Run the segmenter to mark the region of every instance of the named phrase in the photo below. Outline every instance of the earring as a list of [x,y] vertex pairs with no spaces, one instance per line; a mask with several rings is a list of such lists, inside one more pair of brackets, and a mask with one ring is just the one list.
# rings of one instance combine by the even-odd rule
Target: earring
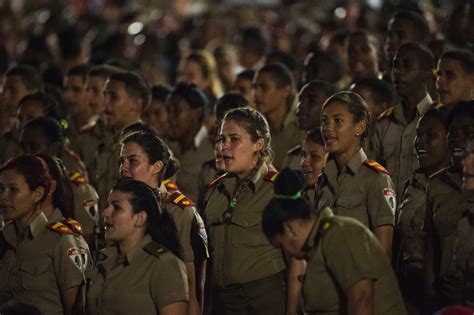
[[358,133],[356,133],[356,136],[359,137],[361,135]]

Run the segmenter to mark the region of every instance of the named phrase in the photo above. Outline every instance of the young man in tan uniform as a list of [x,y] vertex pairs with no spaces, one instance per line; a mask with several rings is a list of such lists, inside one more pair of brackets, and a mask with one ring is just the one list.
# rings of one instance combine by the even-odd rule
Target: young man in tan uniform
[[387,168],[394,183],[398,201],[402,194],[405,182],[410,179],[414,171],[418,166],[414,147],[414,143],[416,126],[420,118],[431,106],[432,100],[427,91],[427,86],[432,77],[432,70],[434,66],[433,56],[428,48],[419,43],[411,42],[403,45],[399,48],[394,58],[392,74],[396,92],[401,99],[401,104],[390,108],[381,115],[376,125],[374,134],[370,138],[373,157],[369,156]]

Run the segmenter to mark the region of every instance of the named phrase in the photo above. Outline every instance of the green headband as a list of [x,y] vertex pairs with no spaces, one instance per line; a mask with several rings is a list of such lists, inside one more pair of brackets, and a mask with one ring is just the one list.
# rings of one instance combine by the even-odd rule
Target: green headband
[[282,195],[276,194],[275,193],[274,198],[278,199],[295,200],[299,199],[303,196],[302,195],[301,191],[298,191],[298,192],[292,195]]

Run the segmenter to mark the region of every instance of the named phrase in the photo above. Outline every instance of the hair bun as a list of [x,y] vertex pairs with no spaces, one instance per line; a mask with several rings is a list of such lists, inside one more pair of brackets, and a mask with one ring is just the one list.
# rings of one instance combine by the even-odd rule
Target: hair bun
[[289,168],[284,168],[280,173],[277,178],[274,186],[275,194],[289,196],[291,196],[302,190],[306,184],[306,180],[304,175],[302,171],[298,170],[293,170]]

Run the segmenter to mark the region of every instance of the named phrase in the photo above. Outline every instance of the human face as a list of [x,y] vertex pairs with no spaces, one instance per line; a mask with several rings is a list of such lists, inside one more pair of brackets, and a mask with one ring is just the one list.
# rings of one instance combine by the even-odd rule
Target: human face
[[104,92],[105,120],[106,125],[116,130],[120,130],[130,123],[136,121],[138,118],[133,109],[133,106],[137,100],[129,95],[125,89],[125,85],[122,81],[108,80],[106,84]]
[[3,214],[5,220],[14,220],[18,219],[22,221],[25,218],[34,210],[36,204],[39,200],[38,197],[40,192],[39,189],[31,190],[24,176],[20,173],[14,170],[6,170],[0,173],[0,214]]
[[356,81],[365,78],[369,78],[376,77],[379,71],[378,68],[378,56],[377,49],[369,40],[367,36],[361,35],[356,35],[348,37],[347,54],[348,52],[349,67],[352,74],[353,80]]
[[425,74],[419,66],[419,63],[415,53],[408,49],[398,50],[393,60],[392,78],[396,92],[400,97],[408,97],[411,95],[418,95],[420,90],[424,90],[426,82]]
[[303,87],[301,91],[298,96],[298,106],[296,112],[297,120],[297,124],[299,129],[307,131],[315,128],[320,126],[320,118],[322,105],[329,96],[323,91],[319,88],[317,84],[309,83]]
[[201,108],[192,108],[189,104],[185,99],[178,95],[171,95],[171,97],[167,100],[166,105],[166,109],[168,117],[169,129],[169,137],[173,140],[179,140],[187,138],[191,132],[192,132],[196,129],[198,124],[200,125],[200,117],[202,110]]
[[463,100],[469,100],[471,97],[471,91],[474,90],[474,75],[470,75],[464,71],[459,61],[445,58],[440,60],[438,64],[436,84],[440,100],[444,104],[449,106]]
[[332,101],[327,104],[323,110],[321,118],[321,128],[326,150],[330,153],[338,155],[351,154],[356,152],[360,147],[360,138],[357,134],[361,135],[364,130],[364,124],[361,122],[355,123],[353,114],[348,111],[348,105],[338,101]]
[[22,102],[22,104],[18,109],[17,114],[17,118],[19,129],[21,130],[26,123],[35,118],[41,117],[45,116],[45,113],[41,104],[35,101],[28,101],[26,102]]
[[417,157],[421,169],[426,175],[430,175],[441,169],[449,164],[449,156],[446,141],[446,131],[443,123],[429,116],[423,118],[420,120],[416,129],[415,144],[415,148],[417,153]]
[[462,113],[453,117],[453,119],[449,127],[448,131],[447,142],[449,153],[451,157],[451,161],[454,166],[458,168],[461,168],[462,159],[466,156],[466,152],[467,140],[470,134],[474,133],[474,118],[464,113]]
[[236,174],[241,178],[246,178],[255,166],[256,165],[255,154],[258,150],[261,150],[263,145],[261,139],[256,142],[252,141],[250,134],[243,129],[234,121],[230,120],[231,121],[225,121],[222,125],[218,139],[218,148],[223,158],[225,171],[229,173]]
[[384,47],[385,54],[388,61],[392,61],[398,48],[405,43],[412,41],[418,41],[415,37],[416,33],[411,23],[403,19],[395,19],[393,18],[389,21],[387,35],[385,42]]
[[220,171],[225,171],[225,166],[221,151],[219,149],[218,142],[220,141],[216,141],[216,143],[214,147],[215,165],[217,170]]
[[[273,246],[281,249],[287,253],[292,257],[299,259],[303,259],[305,255],[304,251],[302,249],[306,240],[301,237],[301,235],[293,233],[287,228],[288,224],[286,221],[284,224],[284,229],[283,233],[277,235],[272,239],[270,241]],[[289,225],[290,224],[295,224],[295,221],[290,221]]]
[[210,80],[205,77],[200,64],[194,61],[187,61],[184,66],[179,76],[179,81],[182,82],[189,83],[187,84],[193,83],[205,91],[210,88]]
[[128,142],[124,144],[123,143],[120,154],[120,173],[123,178],[128,178],[144,182],[145,183],[152,187],[158,187],[158,175],[161,169],[162,163],[157,162],[152,164],[150,162],[147,154],[140,145],[134,142]]
[[106,81],[106,77],[96,76],[88,77],[86,91],[87,89],[89,106],[94,114],[100,115],[104,110],[104,89]]
[[474,192],[474,140],[469,140],[468,143],[466,151],[467,151],[466,155],[462,162],[463,166],[463,186],[464,190],[472,192]]
[[362,86],[356,84],[351,90],[356,93],[360,95],[366,102],[373,121],[375,122],[376,120],[388,106],[388,104],[377,104],[374,99],[371,90]]
[[20,100],[25,96],[29,94],[34,91],[29,91],[21,77],[16,75],[12,75],[10,76],[6,76],[3,86],[2,95],[3,101],[5,105],[8,110],[10,116],[15,116],[17,111],[17,106]]
[[108,241],[119,242],[124,242],[130,239],[137,231],[136,223],[138,220],[138,216],[134,212],[129,200],[131,197],[130,193],[115,190],[111,192],[107,201],[107,205],[103,213],[105,228],[105,239]]
[[252,81],[245,78],[239,77],[236,78],[235,84],[231,92],[235,92],[243,96],[247,101],[252,108],[255,108],[253,91],[252,86]]
[[158,100],[153,100],[150,104],[146,109],[142,116],[144,120],[157,130],[160,137],[166,138],[169,130],[168,121],[168,117],[165,105],[164,103]]
[[326,157],[327,153],[323,145],[315,143],[310,140],[306,140],[303,145],[303,155],[301,161],[301,167],[306,178],[307,187],[312,188],[317,184],[317,180],[323,169],[326,163]]
[[27,128],[22,130],[20,137],[20,145],[25,154],[29,154],[33,155],[41,153],[49,154],[54,156],[58,152],[53,152],[52,146],[49,140],[44,136],[43,132],[35,128]]
[[276,81],[272,77],[270,73],[261,72],[257,74],[257,75],[253,83],[254,93],[254,100],[257,110],[266,115],[279,110],[286,108],[286,104],[289,93],[289,87],[278,87]]
[[88,94],[86,89],[86,85],[84,81],[81,76],[72,75],[66,77],[65,82],[65,87],[64,100],[69,107],[69,110],[72,115],[90,115],[90,109],[88,99]]

